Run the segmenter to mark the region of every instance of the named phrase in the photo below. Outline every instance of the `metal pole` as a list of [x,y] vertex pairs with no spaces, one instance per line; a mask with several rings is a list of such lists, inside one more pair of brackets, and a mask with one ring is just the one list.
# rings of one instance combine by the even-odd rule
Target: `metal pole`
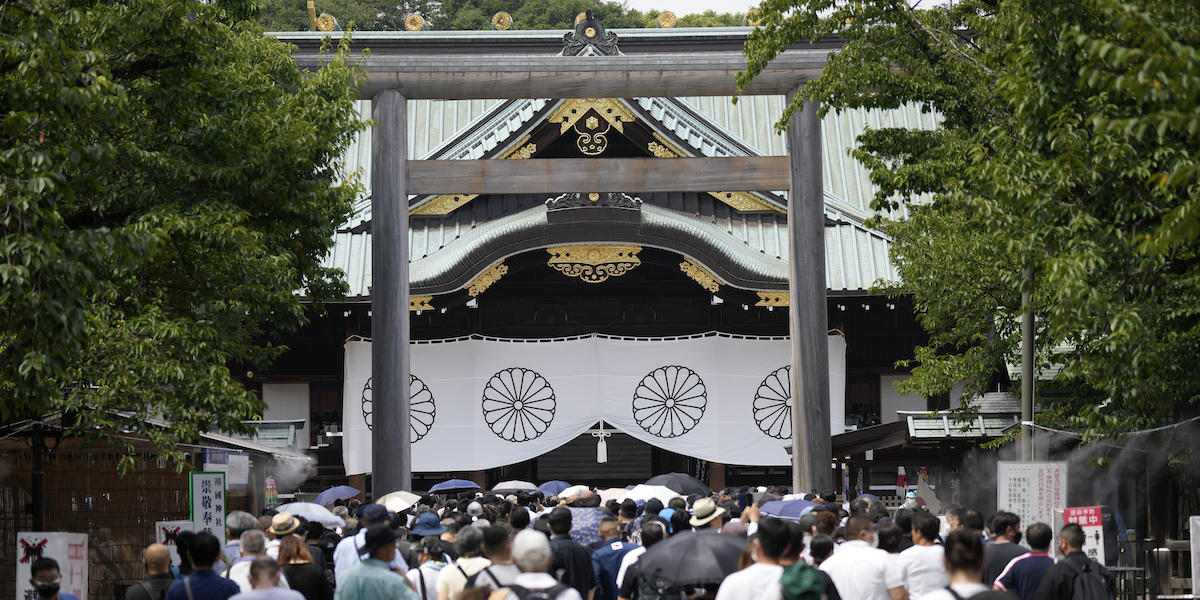
[[33,459],[32,482],[32,510],[33,530],[39,532],[45,531],[44,475],[43,466],[43,453],[45,449],[41,425],[35,425],[33,429],[32,442]]
[[821,125],[818,102],[808,102],[791,119],[787,137],[791,171],[788,201],[790,328],[792,354],[791,383],[793,402],[792,418],[793,434],[793,491],[797,493],[833,491],[828,365],[828,333]]
[[408,277],[409,263],[408,220],[408,196],[405,189],[405,172],[407,156],[407,99],[394,89],[380,91],[373,99],[373,117],[376,121],[372,141],[372,267],[373,271],[372,300],[372,379],[373,411],[372,464],[374,498],[399,490],[411,490],[411,480],[409,340],[410,336]]
[[[1023,423],[1029,423],[1033,420],[1033,413],[1035,336],[1035,316],[1031,308],[1031,299],[1034,277],[1032,267],[1027,267],[1024,274],[1024,290],[1022,294],[1022,309],[1023,313],[1021,342],[1022,350],[1022,377],[1021,418]],[[1033,428],[1027,424],[1023,424],[1021,436],[1021,461],[1033,461]]]

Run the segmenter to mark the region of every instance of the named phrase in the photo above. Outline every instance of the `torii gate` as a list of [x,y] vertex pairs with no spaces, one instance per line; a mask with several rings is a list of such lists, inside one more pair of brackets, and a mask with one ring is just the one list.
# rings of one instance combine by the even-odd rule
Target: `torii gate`
[[[749,29],[722,32],[720,42],[700,51],[610,56],[562,56],[529,54],[534,32],[470,32],[486,39],[486,53],[442,53],[429,33],[397,33],[386,39],[373,35],[366,42],[386,43],[360,62],[367,73],[358,90],[361,99],[371,99],[375,126],[372,141],[373,359],[373,464],[390,466],[373,470],[373,496],[411,488],[411,463],[409,409],[409,195],[598,192],[770,191],[788,188],[789,271],[793,453],[793,487],[795,491],[834,490],[830,433],[821,129],[817,103],[808,103],[791,120],[787,135],[788,157],[471,160],[435,161],[409,160],[407,148],[407,99],[483,99],[716,96],[735,95],[735,74],[746,69],[746,58],[740,51]],[[827,45],[790,48],[775,58],[743,93],[749,95],[793,95],[802,84],[821,75],[829,50]],[[325,60],[310,43],[294,55],[299,67],[316,69]],[[637,33],[640,37],[681,38],[682,30]],[[320,40],[312,34],[277,34],[291,43]],[[470,42],[454,31],[449,41],[462,45]],[[693,47],[705,34],[690,34]],[[672,43],[664,38],[646,47]]]

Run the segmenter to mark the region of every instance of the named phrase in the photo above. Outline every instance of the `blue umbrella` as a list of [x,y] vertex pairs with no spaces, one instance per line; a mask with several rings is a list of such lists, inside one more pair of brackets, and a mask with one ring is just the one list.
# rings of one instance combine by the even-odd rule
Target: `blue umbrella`
[[451,479],[434,485],[428,490],[431,492],[446,492],[472,490],[477,490],[481,487],[474,482],[460,479]]
[[570,483],[559,480],[554,480],[542,484],[538,489],[548,496],[553,495],[557,495],[567,488],[572,487]]
[[573,540],[585,546],[602,541],[599,531],[599,524],[606,515],[603,510],[593,507],[568,507],[572,514],[572,523],[570,534]]
[[333,503],[337,500],[351,498],[359,495],[361,491],[350,486],[344,485],[332,487],[321,492],[312,503],[323,506]]
[[762,514],[787,521],[798,522],[801,517],[814,509],[817,505],[813,502],[801,499],[797,499],[786,501],[772,501],[764,503],[760,508]]

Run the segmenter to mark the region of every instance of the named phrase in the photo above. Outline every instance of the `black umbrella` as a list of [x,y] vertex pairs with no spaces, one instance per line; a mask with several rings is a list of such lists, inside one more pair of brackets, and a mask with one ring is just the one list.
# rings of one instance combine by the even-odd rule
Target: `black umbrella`
[[677,534],[655,545],[638,559],[639,572],[649,578],[658,577],[675,586],[695,585],[720,582],[728,575],[738,570],[739,557],[745,544],[745,540],[737,536],[708,531],[694,532],[690,531]]
[[656,476],[651,478],[645,482],[648,485],[658,485],[667,487],[672,490],[683,495],[688,495],[697,494],[703,496],[708,496],[712,494],[711,488],[700,480],[687,474],[674,472]]

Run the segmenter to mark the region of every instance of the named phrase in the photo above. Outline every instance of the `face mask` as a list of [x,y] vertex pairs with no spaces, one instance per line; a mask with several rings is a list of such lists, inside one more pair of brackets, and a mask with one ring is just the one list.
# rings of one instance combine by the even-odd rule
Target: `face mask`
[[34,582],[39,596],[43,598],[54,598],[59,592],[61,584],[61,578],[48,582]]
[[803,543],[806,548],[810,547],[813,536],[811,535],[805,535],[803,538]]
[[1018,544],[1021,542],[1022,538],[1022,532],[1018,531],[1017,531],[1013,537],[1013,543]]

